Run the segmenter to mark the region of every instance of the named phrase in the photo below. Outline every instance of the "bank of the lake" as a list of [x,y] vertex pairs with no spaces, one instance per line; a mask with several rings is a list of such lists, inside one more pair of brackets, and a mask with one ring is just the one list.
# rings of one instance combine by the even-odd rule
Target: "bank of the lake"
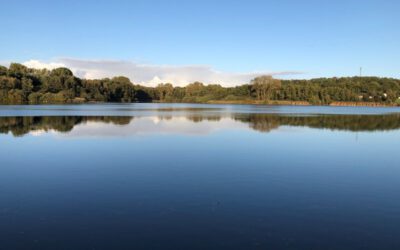
[[[267,101],[251,100],[213,100],[205,102],[199,104],[235,104],[258,105],[264,105],[295,106],[332,106],[355,107],[396,107],[400,106],[399,104],[389,104],[374,102],[333,102],[329,104],[325,105],[317,104],[312,104],[306,101],[281,101],[275,100]],[[171,103],[169,102],[156,102],[159,103]]]

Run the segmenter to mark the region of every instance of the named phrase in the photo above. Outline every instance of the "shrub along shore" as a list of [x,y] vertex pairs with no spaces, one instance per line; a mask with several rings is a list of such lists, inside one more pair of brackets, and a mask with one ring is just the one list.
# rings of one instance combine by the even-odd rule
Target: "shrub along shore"
[[274,79],[270,76],[260,76],[245,84],[233,87],[223,87],[217,84],[206,85],[199,82],[190,83],[185,87],[176,87],[169,83],[164,83],[154,87],[148,87],[134,84],[127,78],[122,76],[95,80],[89,79],[81,79],[73,75],[72,71],[66,68],[58,68],[53,70],[28,68],[21,64],[13,63],[8,67],[0,66],[0,104],[54,104],[100,102],[119,102],[123,103],[138,102],[168,102],[201,103],[253,104],[290,105],[321,105],[344,106],[400,106],[400,80],[392,78],[363,77],[320,78],[308,80],[282,80]]

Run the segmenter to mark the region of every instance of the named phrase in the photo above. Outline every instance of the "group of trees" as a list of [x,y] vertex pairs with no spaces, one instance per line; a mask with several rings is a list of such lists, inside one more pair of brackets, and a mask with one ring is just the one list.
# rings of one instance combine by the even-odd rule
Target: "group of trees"
[[273,101],[299,101],[325,105],[334,102],[375,102],[387,104],[400,104],[400,80],[391,78],[361,77],[322,78],[307,80],[280,80],[274,79],[270,76],[261,76],[254,79],[248,84],[232,87],[223,87],[217,84],[205,85],[199,82],[195,82],[183,87],[174,87],[171,83],[160,84],[155,87],[148,87],[132,84],[128,78],[122,76],[118,77],[93,80],[76,78],[68,68],[59,68],[51,70],[44,69],[40,70],[28,68],[22,64],[12,63],[9,68],[0,66],[0,104],[27,104],[60,103],[107,102],[149,102],[153,101],[166,102],[185,102],[202,103],[214,101],[230,102],[235,101],[265,103]]
[[135,101],[135,94],[134,87],[128,78],[124,77],[117,77],[110,79],[92,80],[80,79],[74,76],[70,69],[64,68],[59,68],[51,70],[42,70],[32,69],[20,64],[12,63],[9,68],[0,66],[0,103],[5,104],[25,104],[54,103],[64,103],[99,102],[131,102]]
[[282,81],[282,86],[280,91],[276,92],[274,98],[280,100],[307,101],[313,104],[328,104],[332,102],[379,102],[391,104],[400,104],[400,80],[391,78],[365,77],[344,77],[340,78],[322,78],[307,80],[288,80]]
[[257,100],[270,100],[272,95],[278,91],[281,87],[281,81],[279,80],[274,79],[270,76],[261,76],[256,78],[251,81],[252,87],[252,89],[255,93]]

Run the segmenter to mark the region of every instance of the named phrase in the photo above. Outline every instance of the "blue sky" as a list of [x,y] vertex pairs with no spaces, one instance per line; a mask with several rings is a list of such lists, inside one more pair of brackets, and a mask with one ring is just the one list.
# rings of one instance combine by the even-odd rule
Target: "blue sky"
[[[258,73],[273,73],[282,78],[308,78],[326,76],[351,76],[357,74],[361,65],[365,74],[400,78],[400,0],[346,0],[326,1],[322,0],[240,1],[101,1],[3,1],[0,19],[3,29],[0,41],[0,61],[4,64],[12,61],[27,62],[34,60],[30,65],[64,65],[73,68],[76,73],[90,78],[125,73],[138,82],[149,82],[149,78],[155,77],[159,80],[173,80],[190,81],[194,77],[212,72],[215,76],[201,79],[213,81],[243,80]],[[137,79],[130,72],[130,66],[133,72],[142,72],[144,66],[149,72]],[[168,75],[165,70],[170,70],[174,75]],[[184,75],[195,74],[189,77]]]

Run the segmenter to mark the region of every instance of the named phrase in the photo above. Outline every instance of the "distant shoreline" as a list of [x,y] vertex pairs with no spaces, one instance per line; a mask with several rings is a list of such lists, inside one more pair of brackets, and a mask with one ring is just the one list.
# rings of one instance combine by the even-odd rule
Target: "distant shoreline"
[[400,105],[392,104],[386,104],[374,102],[333,102],[329,104],[312,104],[308,102],[304,101],[281,101],[273,100],[269,101],[247,100],[228,101],[226,100],[212,100],[205,102],[172,102],[162,101],[140,102],[97,102],[93,101],[85,102],[70,102],[60,103],[54,102],[54,103],[20,104],[0,104],[0,106],[14,106],[25,105],[29,106],[40,105],[73,105],[96,104],[129,104],[142,103],[146,103],[179,104],[217,104],[246,105],[252,105],[287,106],[320,106],[343,107],[400,107]]
[[277,105],[300,106],[333,106],[337,107],[341,106],[342,107],[400,107],[399,105],[393,104],[386,104],[374,102],[333,102],[329,104],[326,105],[322,104],[312,104],[308,102],[304,101],[269,101],[265,102],[265,101],[250,100],[244,101],[246,100],[238,101],[223,101],[217,100],[219,101],[210,101],[205,104],[239,104],[262,105]]
[[236,86],[224,87],[218,84],[204,84],[200,82],[190,83],[184,87],[174,86],[170,83],[161,83],[153,87],[134,85],[128,77],[119,76],[101,79],[87,79],[75,77],[70,69],[61,67],[50,70],[38,70],[16,63],[11,63],[9,67],[0,66],[0,104],[56,104],[102,102],[109,103],[157,102],[233,104],[296,105],[305,106],[314,105],[337,106],[362,106],[375,107],[400,106],[400,79],[376,77],[363,77],[319,78],[307,80],[287,80],[275,79],[268,75],[256,77],[248,83]]

